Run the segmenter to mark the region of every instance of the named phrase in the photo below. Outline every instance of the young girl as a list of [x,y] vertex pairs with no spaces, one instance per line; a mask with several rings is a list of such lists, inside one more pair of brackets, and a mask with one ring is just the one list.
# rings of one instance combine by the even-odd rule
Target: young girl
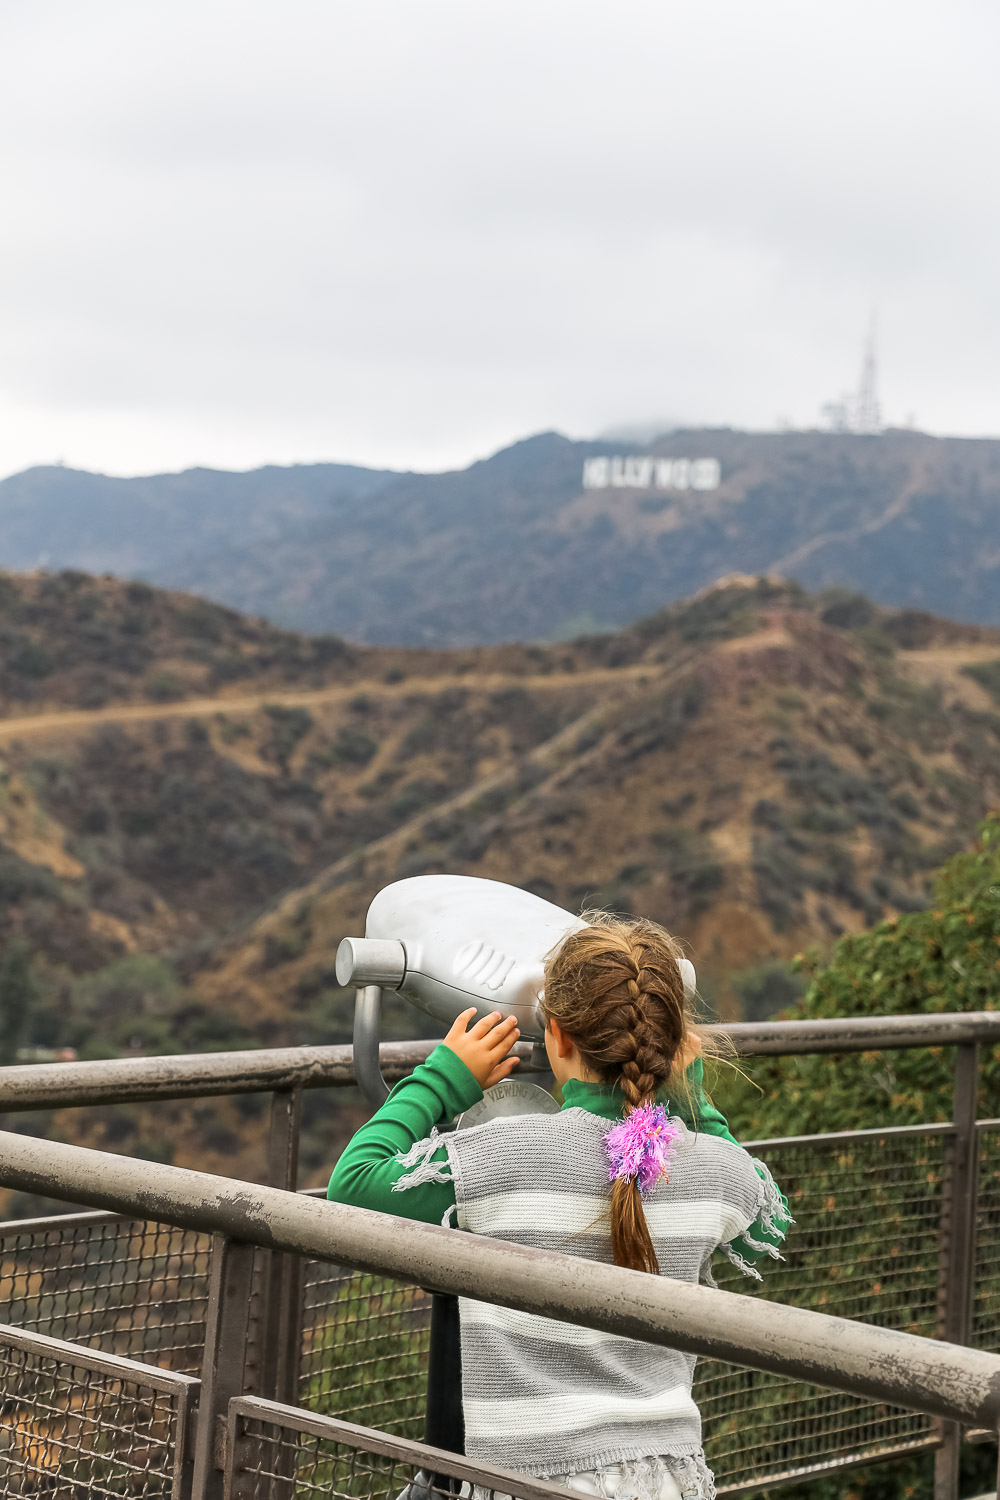
[[[703,1095],[701,1074],[700,1043],[689,1016],[675,940],[652,922],[600,918],[564,939],[545,966],[545,1048],[564,1101],[560,1113],[499,1119],[439,1138],[436,1131],[513,1070],[517,1024],[496,1014],[469,1026],[474,1010],[460,1016],[446,1038],[351,1141],[331,1177],[328,1198],[431,1222],[451,1221],[471,1232],[689,1281],[710,1280],[709,1259],[720,1246],[743,1271],[756,1276],[750,1261],[777,1251],[790,1219],[768,1171],[739,1147]],[[546,1477],[610,1500],[711,1500],[715,1487],[701,1447],[700,1416],[691,1396],[694,1356],[461,1298],[461,1354],[467,1454],[488,1463]]]

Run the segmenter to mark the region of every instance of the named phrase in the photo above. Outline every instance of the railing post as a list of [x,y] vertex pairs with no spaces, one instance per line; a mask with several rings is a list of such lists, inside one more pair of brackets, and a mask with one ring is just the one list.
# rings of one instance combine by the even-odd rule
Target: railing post
[[457,1454],[464,1454],[464,1422],[461,1387],[460,1334],[458,1297],[434,1293],[432,1297],[432,1312],[428,1361],[425,1437],[426,1444]]
[[[956,1048],[953,1119],[955,1127],[950,1173],[945,1195],[945,1218],[942,1251],[942,1292],[938,1329],[940,1337],[952,1343],[967,1344],[971,1334],[976,1237],[978,1152],[976,1129],[979,1049],[977,1043],[963,1043]],[[959,1475],[962,1429],[958,1423],[943,1422],[940,1427],[942,1443],[935,1460],[934,1500],[958,1500]]]
[[[286,1404],[296,1404],[301,1352],[302,1325],[303,1262],[302,1257],[271,1251],[266,1253],[263,1284],[263,1331],[261,1361],[261,1390],[263,1395]],[[293,1192],[296,1188],[301,1117],[301,1089],[274,1091],[271,1108],[268,1150],[268,1184]]]
[[[242,1393],[243,1375],[253,1274],[254,1246],[218,1235],[213,1245],[206,1338],[199,1402],[191,1500],[224,1500],[226,1419],[231,1398]],[[237,1500],[238,1491],[234,1490],[230,1500]]]

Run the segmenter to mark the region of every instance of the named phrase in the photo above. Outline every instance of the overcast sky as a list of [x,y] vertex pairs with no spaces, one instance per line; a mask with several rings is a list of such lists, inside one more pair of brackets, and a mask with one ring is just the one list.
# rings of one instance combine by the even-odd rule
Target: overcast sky
[[54,460],[115,474],[333,459],[416,469],[459,466],[529,432],[555,427],[576,436],[647,419],[767,428],[816,425],[821,404],[856,384],[869,312],[878,307],[882,402],[889,420],[954,434],[1000,434],[1000,198],[997,187],[999,6],[991,0],[338,0],[1,0],[0,475]]

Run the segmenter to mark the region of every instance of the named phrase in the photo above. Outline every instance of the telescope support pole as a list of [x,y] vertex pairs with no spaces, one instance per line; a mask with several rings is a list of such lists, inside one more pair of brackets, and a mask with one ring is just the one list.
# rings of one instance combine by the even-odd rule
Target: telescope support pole
[[382,989],[377,985],[367,985],[357,990],[355,1007],[353,1044],[355,1077],[365,1101],[373,1111],[377,1111],[388,1097],[390,1090],[381,1074],[379,1054]]

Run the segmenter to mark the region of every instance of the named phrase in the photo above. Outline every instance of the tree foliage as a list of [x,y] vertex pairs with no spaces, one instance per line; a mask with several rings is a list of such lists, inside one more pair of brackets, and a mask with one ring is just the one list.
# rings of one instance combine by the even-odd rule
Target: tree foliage
[[16,938],[8,943],[0,956],[0,1067],[16,1063],[18,1050],[24,1040],[32,1008],[37,998],[37,987],[32,973],[30,945],[22,938]]
[[[998,812],[983,822],[975,849],[954,855],[937,874],[932,908],[882,922],[864,934],[840,939],[825,964],[815,951],[800,957],[796,966],[810,981],[801,1001],[783,1013],[785,1018],[821,1019],[867,1015],[1000,1010],[1000,816]],[[954,1049],[917,1049],[907,1051],[749,1059],[742,1065],[749,1076],[718,1090],[736,1133],[744,1140],[948,1119],[952,1113]],[[867,1468],[856,1475],[835,1474],[753,1497],[758,1500],[772,1493],[793,1500],[929,1500],[933,1490],[933,1455],[921,1455]],[[1000,1116],[1000,1048],[983,1049],[978,1108],[981,1116]],[[965,1448],[962,1457],[962,1493],[985,1490],[996,1462],[991,1448]]]
[[[836,1017],[1000,1010],[1000,811],[982,823],[975,849],[957,854],[937,872],[932,909],[885,920],[866,933],[840,939],[825,965],[815,950],[796,961],[811,982],[799,1003],[784,1013],[785,1018],[826,1019]],[[745,1139],[944,1120],[951,1115],[954,1049],[938,1049],[748,1060],[744,1066],[749,1077],[724,1086],[725,1103],[737,1133]],[[1000,1048],[985,1049],[980,1074],[980,1115],[1000,1116]]]

